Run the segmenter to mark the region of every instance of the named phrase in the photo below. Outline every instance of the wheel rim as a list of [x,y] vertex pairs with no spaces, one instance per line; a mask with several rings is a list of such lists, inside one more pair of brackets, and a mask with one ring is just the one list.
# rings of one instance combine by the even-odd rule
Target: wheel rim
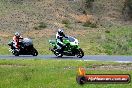
[[33,56],[37,56],[38,54],[37,50],[34,50],[33,52]]
[[83,57],[83,55],[84,54],[80,53],[76,56],[80,58],[81,57]]
[[37,56],[37,54],[38,53],[34,52],[34,56]]
[[37,56],[38,54],[39,53],[35,52],[34,51],[33,56]]
[[82,58],[84,55],[83,51],[81,50],[83,49],[79,49],[78,52],[77,57]]
[[15,56],[19,56],[19,53],[15,51],[14,54]]

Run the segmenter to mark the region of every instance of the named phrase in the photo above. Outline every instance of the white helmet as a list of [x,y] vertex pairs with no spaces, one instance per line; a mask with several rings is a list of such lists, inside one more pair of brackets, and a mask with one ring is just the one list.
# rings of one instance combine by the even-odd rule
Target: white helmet
[[58,33],[61,34],[64,32],[63,29],[58,29]]
[[21,33],[17,32],[16,31],[15,36],[19,37],[21,35],[19,34]]

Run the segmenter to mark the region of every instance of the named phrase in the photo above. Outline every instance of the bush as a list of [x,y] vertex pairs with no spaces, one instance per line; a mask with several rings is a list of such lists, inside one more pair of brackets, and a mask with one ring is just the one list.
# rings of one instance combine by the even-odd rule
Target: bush
[[85,0],[85,7],[90,8],[91,7],[93,2],[95,1],[93,0]]
[[70,28],[70,24],[71,24],[69,20],[62,20],[62,24],[66,24],[65,25],[66,28]]
[[124,17],[125,15],[125,19],[127,19],[132,18],[132,0],[126,0],[124,4],[124,5],[123,12],[122,10]]
[[94,2],[94,0],[85,0],[86,3]]
[[97,25],[96,24],[89,21],[86,22],[82,25],[85,27],[97,28]]
[[70,24],[70,21],[68,20],[62,20],[62,24]]
[[11,3],[18,4],[23,4],[23,0],[10,0]]
[[67,28],[71,28],[70,24],[65,24],[66,29]]
[[40,22],[37,27],[36,25],[34,28],[36,30],[40,30],[47,27],[47,24],[43,22]]
[[41,28],[46,28],[47,27],[46,23],[42,22],[40,22],[38,27]]

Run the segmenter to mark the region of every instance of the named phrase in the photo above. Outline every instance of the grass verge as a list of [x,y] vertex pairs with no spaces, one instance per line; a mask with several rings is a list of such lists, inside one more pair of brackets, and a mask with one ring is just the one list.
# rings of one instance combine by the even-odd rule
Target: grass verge
[[[82,86],[77,84],[76,81],[77,68],[80,66],[83,66],[90,69],[91,68],[96,65],[97,66],[107,65],[120,66],[121,64],[122,63],[108,62],[100,62],[86,61],[68,60],[42,60],[38,59],[26,60],[8,60],[2,59],[4,60],[0,60],[0,88],[83,88],[106,88],[130,88],[132,87],[132,83],[126,84],[89,84]],[[87,73],[90,74],[130,74],[132,77],[132,70],[122,69],[107,69],[101,70],[98,69],[94,70],[88,70]],[[132,64],[130,63],[126,63],[122,65],[125,66],[131,66]]]
[[88,33],[84,36],[79,36],[78,38],[80,41],[80,45],[84,50],[85,54],[99,54],[116,55],[132,55],[132,28],[131,26],[122,26],[120,27],[113,27],[106,29],[93,29]]
[[7,45],[1,45],[0,43],[0,55],[3,55],[10,54],[9,49],[9,47],[6,47],[9,45],[5,46]]

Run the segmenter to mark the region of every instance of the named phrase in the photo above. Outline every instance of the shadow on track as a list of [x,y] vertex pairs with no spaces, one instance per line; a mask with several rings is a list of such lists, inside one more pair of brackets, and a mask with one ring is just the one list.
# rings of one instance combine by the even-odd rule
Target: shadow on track
[[81,60],[83,58],[78,58],[74,56],[68,56],[58,57],[54,55],[37,55],[39,56],[26,55],[15,56],[11,55],[2,55],[4,56],[0,56],[0,59],[46,59],[44,60],[49,59],[65,59],[63,60],[67,59],[71,59],[76,60],[74,59],[78,60]]
[[55,59],[81,59],[83,58],[79,58],[72,56],[68,56],[58,57],[54,56],[50,58]]

